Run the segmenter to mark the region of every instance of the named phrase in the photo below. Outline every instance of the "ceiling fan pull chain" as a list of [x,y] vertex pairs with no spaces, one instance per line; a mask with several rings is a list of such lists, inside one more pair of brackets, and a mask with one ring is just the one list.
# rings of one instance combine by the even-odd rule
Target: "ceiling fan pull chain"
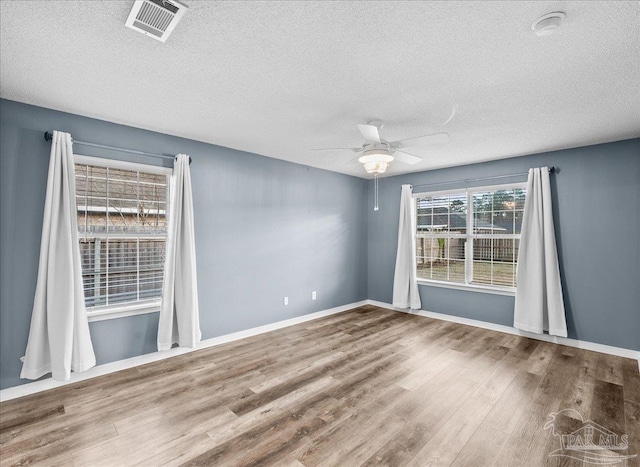
[[374,211],[378,211],[379,210],[378,199],[378,193],[379,189],[378,182],[379,184],[378,177],[378,173],[374,173]]

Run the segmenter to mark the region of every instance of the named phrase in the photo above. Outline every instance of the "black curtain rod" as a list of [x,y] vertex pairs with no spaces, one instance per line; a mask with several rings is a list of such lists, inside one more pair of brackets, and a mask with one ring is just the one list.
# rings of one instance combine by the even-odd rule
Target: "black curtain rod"
[[[528,172],[524,172],[522,173],[518,173],[487,177],[466,179],[460,180],[456,180],[445,182],[434,183],[432,184],[414,185],[413,188],[422,187],[429,187],[443,185],[447,185],[464,182],[465,183],[479,181],[491,180],[505,178],[509,178],[528,175]],[[556,173],[559,171],[553,166],[548,169],[550,174]]]
[[[72,141],[74,144],[110,150],[132,154],[153,157],[167,159],[175,159],[175,156],[157,154],[123,148],[112,146],[104,145],[76,140],[72,138]],[[44,139],[47,141],[51,141],[53,136],[52,132],[44,132]],[[191,156],[189,156],[189,165],[192,161]]]

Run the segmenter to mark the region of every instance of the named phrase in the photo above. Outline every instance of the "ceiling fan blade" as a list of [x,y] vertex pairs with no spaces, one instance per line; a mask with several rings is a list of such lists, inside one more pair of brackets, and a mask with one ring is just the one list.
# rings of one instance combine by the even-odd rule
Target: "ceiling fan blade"
[[396,147],[406,148],[422,146],[434,144],[441,144],[449,142],[449,135],[446,133],[438,133],[434,134],[400,140],[390,144],[395,145],[399,145]]
[[423,159],[423,158],[404,152],[404,151],[403,151],[398,150],[394,151],[393,156],[396,160],[412,165],[416,164],[424,160]]
[[322,148],[312,149],[310,150],[316,152],[323,151],[332,151],[347,150],[355,152],[362,150],[362,148],[360,147],[358,148]]
[[358,124],[357,126],[363,137],[367,142],[380,143],[380,138],[378,129],[376,126],[367,124]]

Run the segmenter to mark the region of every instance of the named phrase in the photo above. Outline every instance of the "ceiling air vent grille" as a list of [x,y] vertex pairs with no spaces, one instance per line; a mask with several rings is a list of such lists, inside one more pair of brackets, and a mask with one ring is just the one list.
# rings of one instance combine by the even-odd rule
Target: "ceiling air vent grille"
[[125,25],[132,29],[154,38],[164,43],[184,14],[187,8],[186,6],[176,1],[160,0],[136,0],[127,20]]

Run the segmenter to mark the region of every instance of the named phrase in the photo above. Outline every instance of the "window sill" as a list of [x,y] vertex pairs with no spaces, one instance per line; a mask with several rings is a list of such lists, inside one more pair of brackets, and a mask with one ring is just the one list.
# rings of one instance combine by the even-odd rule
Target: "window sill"
[[92,322],[113,319],[126,317],[150,313],[159,312],[160,310],[160,301],[154,301],[125,305],[118,305],[103,307],[95,307],[87,310],[88,321]]
[[418,279],[417,281],[419,285],[423,285],[467,291],[500,295],[509,296],[515,296],[516,292],[516,288],[506,288],[492,287],[477,285],[464,284],[438,281],[423,279]]

